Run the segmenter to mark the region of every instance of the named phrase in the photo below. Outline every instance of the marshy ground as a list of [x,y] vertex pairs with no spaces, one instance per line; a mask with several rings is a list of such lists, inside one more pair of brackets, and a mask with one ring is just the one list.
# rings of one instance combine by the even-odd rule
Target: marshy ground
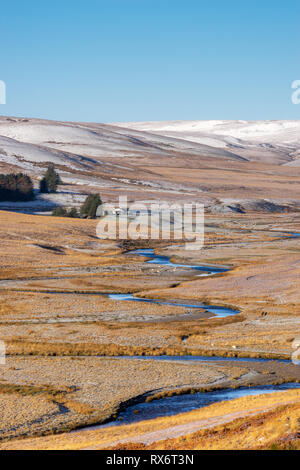
[[[204,264],[230,268],[227,272],[208,277],[199,277],[199,273],[185,268],[174,268],[146,263],[146,259],[126,253],[127,247],[114,241],[101,241],[96,236],[96,221],[65,219],[0,212],[1,227],[0,318],[0,339],[5,342],[7,353],[6,365],[0,366],[1,447],[22,447],[23,443],[16,438],[67,431],[90,424],[103,422],[116,416],[120,407],[135,400],[141,401],[154,394],[215,387],[233,387],[300,380],[299,366],[277,362],[268,363],[200,362],[179,363],[111,358],[104,356],[176,354],[197,354],[291,359],[292,345],[300,330],[298,277],[300,273],[300,239],[290,237],[289,233],[300,232],[300,217],[299,213],[210,215],[206,216],[206,243],[202,251],[188,251],[179,243],[154,244],[152,248],[181,264]],[[138,302],[121,302],[107,298],[109,293],[129,293],[148,298],[189,301],[233,307],[241,313],[225,318],[217,318],[201,309],[192,311],[187,308]],[[283,406],[294,406],[299,396],[299,390],[284,393]],[[68,446],[66,434],[63,442]]]

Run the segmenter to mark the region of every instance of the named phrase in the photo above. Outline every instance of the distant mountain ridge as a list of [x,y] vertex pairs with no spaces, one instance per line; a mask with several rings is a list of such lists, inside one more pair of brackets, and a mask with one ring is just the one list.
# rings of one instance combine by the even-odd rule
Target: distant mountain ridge
[[127,126],[130,129],[149,132],[165,136],[186,140],[197,143],[207,145],[214,148],[223,149],[235,153],[252,161],[261,161],[267,163],[300,166],[300,120],[280,121],[234,121],[217,120],[213,121],[168,121],[146,122],[118,123],[121,127]]
[[[125,195],[131,200],[145,200],[198,201],[215,211],[286,211],[300,208],[300,121],[182,121],[115,123],[110,124],[54,121],[39,119],[11,117],[0,117],[0,173],[26,173],[32,178],[36,189],[48,163],[53,163],[64,183],[58,194],[41,196],[34,204],[47,210],[55,204],[71,207],[79,204],[85,194],[99,191],[106,201],[117,201],[120,195]],[[16,204],[5,204],[6,209],[15,208]]]

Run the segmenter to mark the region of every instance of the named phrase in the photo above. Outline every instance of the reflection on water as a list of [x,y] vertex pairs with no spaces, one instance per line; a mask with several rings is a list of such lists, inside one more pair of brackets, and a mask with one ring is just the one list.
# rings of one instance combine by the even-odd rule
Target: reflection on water
[[109,424],[111,425],[126,424],[159,417],[175,415],[179,413],[186,412],[201,408],[217,402],[253,395],[258,395],[291,389],[300,388],[300,383],[291,383],[287,384],[260,386],[251,388],[229,389],[211,392],[191,394],[164,398],[147,403],[143,403],[135,405],[129,407],[119,415],[120,420]]
[[145,360],[168,361],[175,361],[180,362],[184,361],[205,362],[213,361],[238,362],[252,362],[269,363],[267,362],[276,363],[284,363],[288,364],[293,361],[286,359],[274,359],[256,358],[244,357],[246,358],[236,357],[209,356],[201,356],[183,355],[181,356],[118,356],[117,359],[134,359]]
[[98,425],[85,428],[87,430],[100,429],[115,426],[134,423],[166,416],[172,416],[202,408],[209,405],[223,401],[227,401],[243,397],[251,396],[255,396],[287,390],[294,389],[300,389],[300,383],[291,382],[286,384],[258,386],[249,388],[247,387],[242,387],[238,389],[226,389],[203,393],[199,392],[192,394],[181,395],[154,400],[148,403],[142,403],[130,406],[119,414],[117,420],[103,425]]
[[193,269],[199,271],[208,272],[206,273],[212,274],[221,273],[229,270],[226,268],[222,268],[206,266],[189,265],[172,263],[170,260],[170,257],[155,254],[153,249],[140,249],[129,252],[130,254],[142,256],[152,258],[146,263],[165,265],[166,266],[186,268]]
[[183,301],[179,302],[173,301],[164,301],[156,299],[149,299],[136,297],[132,294],[109,294],[109,298],[113,300],[126,301],[144,302],[149,303],[160,305],[176,306],[188,308],[199,309],[204,309],[218,317],[225,317],[240,313],[238,310],[234,310],[227,307],[214,306],[210,306],[198,303],[199,304],[193,303],[184,303]]
[[[164,301],[157,299],[151,299],[135,297],[133,294],[110,294],[109,298],[114,300],[125,301],[145,302],[160,305],[176,306],[195,309],[204,309],[218,317],[225,317],[240,313],[239,311],[230,308],[218,306],[214,306],[202,304],[195,301],[193,303],[181,301],[180,302],[172,301]],[[152,258],[146,262],[150,263],[175,267],[188,268],[205,272],[209,275],[227,271],[227,268],[219,268],[204,266],[185,265],[172,263],[169,257],[155,254],[153,249],[139,249],[130,252],[130,254],[138,255]]]

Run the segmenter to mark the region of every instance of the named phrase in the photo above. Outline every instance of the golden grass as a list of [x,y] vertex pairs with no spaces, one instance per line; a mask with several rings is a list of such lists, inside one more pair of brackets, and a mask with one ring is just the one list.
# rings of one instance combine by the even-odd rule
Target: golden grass
[[[295,241],[277,241],[253,226],[253,215],[207,216],[209,224],[205,250],[190,254],[179,246],[166,248],[166,254],[179,262],[213,264],[225,263],[233,268],[230,272],[209,278],[198,278],[178,272],[162,273],[148,265],[141,268],[142,258],[124,256],[124,250],[145,247],[144,241],[118,245],[113,241],[99,241],[95,234],[97,221],[55,218],[0,212],[0,219],[5,230],[0,232],[1,250],[1,265],[0,280],[9,280],[9,284],[2,284],[0,315],[3,319],[1,339],[5,340],[8,356],[54,356],[185,355],[216,355],[230,357],[290,358],[292,342],[297,332],[300,298],[297,282],[298,270],[298,250]],[[120,303],[94,300],[89,295],[86,303],[73,296],[52,296],[47,299],[45,293],[18,293],[13,290],[18,288],[23,289],[77,291],[139,292],[140,296],[199,300],[211,304],[234,306],[242,310],[241,314],[223,319],[219,318],[164,322],[129,322],[126,315],[137,314],[137,308],[127,306],[123,311]],[[2,396],[9,398],[17,394],[19,399],[52,400],[68,408],[72,417],[68,423],[53,424],[43,430],[56,432],[89,423],[102,421],[116,412],[123,398],[106,409],[86,403],[86,396],[80,401],[68,391],[36,385],[16,385],[10,381],[2,386]],[[256,216],[256,223],[268,228],[282,227],[292,231],[300,227],[299,215],[263,215]],[[121,313],[126,321],[101,321],[81,322],[81,317],[98,312]],[[271,376],[271,368],[260,369],[259,380],[274,381],[286,380],[292,375],[291,368],[286,374],[274,364],[275,373]],[[43,319],[50,318],[55,321],[64,316],[77,320],[76,328],[58,323],[50,325],[26,325],[26,320],[38,320],[39,316]],[[162,394],[155,397],[185,392],[193,393],[198,387],[177,386],[180,390],[174,392],[168,384]],[[231,366],[231,371],[220,365],[232,386],[240,376],[238,370]],[[149,423],[126,429],[131,437],[145,431]],[[162,389],[162,376],[153,372],[153,388]],[[159,242],[148,244],[162,253],[167,244]],[[269,431],[273,440],[265,445],[278,445],[278,436]],[[96,445],[104,445],[103,436],[95,437]],[[161,421],[153,423],[153,430],[165,426]],[[184,423],[186,418],[181,415],[172,422]],[[209,408],[207,417],[214,416],[215,408]],[[164,313],[153,307],[152,316]],[[67,449],[70,443],[69,436],[62,443]],[[83,387],[85,378],[83,373],[79,381]],[[141,315],[150,313],[141,307]],[[117,435],[110,434],[110,444]],[[295,445],[289,442],[286,435],[286,445]],[[88,438],[87,445],[95,443]],[[114,389],[118,393],[119,382]],[[81,446],[85,440],[74,445]],[[243,409],[243,401],[238,404]],[[267,311],[267,317],[261,315]]]
[[300,450],[300,404],[292,405],[280,406],[273,411],[262,413],[253,417],[248,416],[242,419],[238,419],[224,425],[218,426],[208,430],[201,431],[174,439],[169,439],[149,445],[129,443],[113,447],[114,450]]
[[[300,398],[299,389],[265,395],[240,398],[232,401],[217,403],[204,408],[183,414],[126,425],[96,430],[83,430],[76,433],[13,441],[1,444],[0,449],[59,449],[83,449],[88,448],[99,449],[103,448],[118,449],[180,449],[244,449],[271,446],[273,442],[282,437],[299,431],[300,405]],[[161,431],[165,436],[179,425],[189,425],[195,423],[200,430],[172,439],[160,440]],[[148,433],[158,432],[158,438],[156,442],[150,445],[146,446],[137,442],[130,444],[130,439],[145,439]],[[226,423],[210,427],[212,423],[222,422],[225,418]],[[122,440],[122,444],[117,443]]]
[[246,353],[242,351],[227,351],[215,349],[212,351],[197,349],[191,349],[178,346],[157,347],[137,346],[124,346],[116,344],[74,343],[60,343],[38,342],[34,342],[17,338],[6,341],[6,354],[9,356],[26,356],[30,355],[35,356],[158,356],[162,355],[169,356],[180,356],[187,355],[196,356],[201,355],[211,357],[217,356],[224,357],[247,357],[273,359],[289,359],[289,356],[275,353],[258,353],[254,352]]
[[53,387],[48,385],[44,385],[38,386],[34,385],[14,384],[4,383],[0,383],[0,394],[16,394],[24,396],[45,395],[51,398],[56,398],[64,396],[65,394],[74,392],[75,388],[66,386],[59,389]]

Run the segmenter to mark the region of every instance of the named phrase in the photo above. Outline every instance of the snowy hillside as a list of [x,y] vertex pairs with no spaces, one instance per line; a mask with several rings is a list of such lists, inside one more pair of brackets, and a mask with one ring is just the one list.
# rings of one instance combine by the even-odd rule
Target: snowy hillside
[[204,146],[194,142],[188,142],[184,139],[159,136],[144,132],[103,124],[66,123],[51,121],[0,118],[0,136],[4,136],[14,140],[20,142],[42,146],[48,149],[53,149],[87,157],[91,157],[97,159],[104,157],[138,156],[146,153],[167,155],[171,149],[175,149],[179,151],[205,155],[235,157],[231,152],[222,152],[204,144]]
[[0,164],[8,164],[37,174],[39,166],[45,166],[49,161],[62,166],[67,170],[90,171],[102,165],[108,159],[118,159],[118,163],[141,157],[167,157],[176,154],[244,161],[246,160],[285,165],[300,165],[300,121],[263,121],[259,122],[235,121],[179,121],[103,124],[81,123],[69,123],[32,119],[10,118],[1,117],[0,122]]
[[251,160],[264,161],[268,163],[295,165],[300,165],[300,121],[166,121],[158,122],[143,122],[123,123],[117,124],[132,129],[154,133],[160,135],[186,140],[234,152]]
[[[72,206],[80,204],[87,193],[98,191],[107,201],[116,200],[121,193],[134,200],[197,200],[216,210],[232,210],[232,206],[242,207],[246,210],[268,210],[277,206],[284,210],[286,201],[293,208],[300,200],[300,175],[296,167],[300,167],[300,121],[175,121],[107,124],[64,122],[22,118],[0,117],[0,173],[24,171],[32,177],[36,189],[48,164],[53,162],[64,183],[60,188],[59,194],[40,196],[34,203],[25,203],[19,209],[31,211],[37,206],[50,210],[55,204]],[[12,204],[1,204],[0,209],[4,207],[9,210]]]

